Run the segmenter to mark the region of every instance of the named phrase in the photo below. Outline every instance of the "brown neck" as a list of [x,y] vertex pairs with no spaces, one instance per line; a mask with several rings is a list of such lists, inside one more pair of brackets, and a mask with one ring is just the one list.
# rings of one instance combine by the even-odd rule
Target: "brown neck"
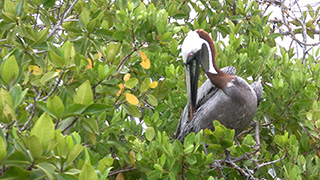
[[214,67],[217,72],[217,74],[209,73],[211,72],[206,72],[206,73],[213,84],[214,84],[218,87],[223,90],[226,88],[228,83],[231,82],[234,77],[234,76],[228,74],[220,70],[217,66],[215,60],[215,47],[212,39],[208,33],[202,29],[199,29],[195,31],[199,34],[200,38],[201,38],[207,41],[210,47],[211,52],[212,56],[212,62]]
[[215,51],[215,47],[212,39],[208,33],[204,30],[203,29],[199,29],[195,31],[199,34],[200,38],[201,38],[207,41],[210,47],[212,58],[212,62],[214,67],[218,74],[220,73],[224,73],[217,67],[215,60],[215,56],[216,52]]
[[227,87],[229,82],[231,82],[234,78],[235,76],[234,75],[230,75],[221,71],[222,73],[215,74],[208,72],[206,73],[211,82],[218,87],[224,91],[225,91]]

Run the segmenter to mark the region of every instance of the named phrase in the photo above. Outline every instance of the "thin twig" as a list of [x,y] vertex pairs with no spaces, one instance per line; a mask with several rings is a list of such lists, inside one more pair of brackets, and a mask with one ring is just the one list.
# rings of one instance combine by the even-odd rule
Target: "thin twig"
[[135,167],[129,167],[125,169],[114,170],[116,171],[111,171],[108,175],[108,177],[111,176],[121,173],[130,171],[138,169]]
[[236,164],[232,161],[226,161],[226,163],[230,165],[241,174],[241,175],[246,177],[251,180],[255,180],[258,178],[256,178],[250,174],[249,174],[242,169]]
[[26,108],[26,109],[29,113],[31,108],[32,108],[31,115],[28,120],[20,130],[23,131],[24,131],[27,126],[30,122],[34,116],[36,108],[36,102],[39,101],[43,101],[47,99],[48,97],[52,95],[55,90],[56,90],[62,79],[64,74],[64,72],[62,72],[58,80],[58,81],[48,94],[48,95],[44,96],[46,97],[41,98],[42,93],[43,95],[43,91],[42,88],[40,92],[38,92],[38,90],[34,87],[35,92],[37,93],[37,97],[34,98],[34,102],[28,105]]
[[70,129],[75,123],[79,118],[79,116],[76,116],[78,117],[74,117],[76,118],[66,127],[62,130],[62,134],[66,133],[64,132]]
[[59,23],[54,26],[52,30],[47,37],[46,41],[47,40],[54,35],[57,30],[61,27],[64,21],[71,11],[72,9],[78,1],[79,0],[75,0],[69,7],[65,12],[59,22]]
[[55,90],[56,90],[60,83],[62,79],[65,72],[63,71],[62,71],[57,83],[56,84],[48,94],[49,95],[47,95],[44,97],[40,99],[40,101],[44,101],[45,100],[50,96],[52,95]]
[[[300,7],[298,2],[297,1],[297,0],[295,1],[301,14],[301,21],[300,18],[296,18],[296,20],[297,20],[301,23],[302,29],[303,42],[304,44],[307,43],[307,33],[305,19],[303,15],[303,13]],[[303,53],[302,64],[304,60],[305,60],[306,56],[306,45],[305,45],[301,48],[303,48]]]
[[259,165],[254,168],[254,172],[256,172],[259,168],[269,165],[276,163],[286,158],[288,154],[286,152],[285,155],[279,159],[272,161],[264,163],[263,163]]
[[320,137],[315,136],[308,131],[310,130],[308,130],[303,126],[301,126],[306,132],[309,136],[314,138],[318,140],[320,140]]
[[122,68],[124,65],[134,52],[138,51],[140,47],[141,48],[144,44],[146,42],[141,43],[137,48],[135,46],[134,49],[132,51],[123,58],[117,67],[117,74],[114,76],[117,76],[120,72]]
[[36,101],[37,103],[36,98],[34,98],[33,108],[31,114],[31,115],[28,119],[28,120],[20,130],[20,131],[24,131],[33,118],[35,114],[36,108]]

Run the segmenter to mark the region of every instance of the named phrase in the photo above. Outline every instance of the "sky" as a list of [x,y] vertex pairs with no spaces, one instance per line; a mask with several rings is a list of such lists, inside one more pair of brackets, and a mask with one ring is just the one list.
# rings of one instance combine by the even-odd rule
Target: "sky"
[[[318,0],[298,0],[299,5],[302,11],[308,10],[307,7],[308,4],[312,6],[313,10],[316,10],[320,5],[320,1]],[[274,19],[276,17],[280,20],[282,16],[281,13],[281,9],[278,7],[272,7],[274,8],[270,8],[265,12],[268,13],[272,12],[270,19]],[[287,36],[282,39],[280,37],[276,39],[277,44],[278,44],[288,49],[292,40],[289,36]],[[292,6],[289,4],[295,2],[295,0],[285,0],[285,2],[286,6],[290,7],[291,6],[293,10],[297,17],[300,17],[301,15],[299,8],[297,5]],[[308,36],[307,37],[307,43],[311,44],[319,42],[319,35],[314,35],[313,39]],[[293,45],[298,52],[296,52],[296,57],[301,58],[303,53],[303,51],[301,47],[295,43]],[[320,47],[319,45],[314,47],[313,52],[310,49],[309,53],[314,55],[316,50]],[[301,34],[297,34],[296,37],[297,38],[301,41],[303,41],[303,38]],[[310,20],[310,16],[305,20]],[[311,46],[310,45],[307,49],[311,48]],[[286,31],[288,30],[284,28],[282,28]]]
[[[302,11],[308,10],[307,9],[307,5],[310,4],[313,8],[315,11],[320,5],[320,0],[272,0],[275,1],[284,1],[286,6],[288,7],[292,7],[294,13],[296,17],[300,17],[301,15],[299,8],[296,4],[292,6],[293,3],[297,1]],[[276,6],[270,6],[267,10],[265,14],[267,14],[271,13],[269,19],[273,19],[275,18],[282,19],[281,8]],[[276,43],[281,46],[287,49],[289,49],[292,40],[293,39],[288,36],[284,36],[283,38],[280,37],[276,38]],[[292,46],[295,50],[294,52],[296,53],[295,57],[300,58],[302,58],[303,51],[301,47],[296,43],[293,43]],[[311,44],[319,42],[319,35],[314,35],[313,39],[308,36],[307,37],[307,44]],[[314,47],[309,52],[310,54],[315,55],[316,50],[320,47],[320,45]],[[193,9],[190,13],[190,19],[193,19],[196,15],[196,13]],[[303,38],[301,34],[296,34],[296,38],[303,42]],[[225,38],[219,38],[226,44],[228,44],[228,36]],[[288,31],[288,29],[287,28],[283,26],[282,29],[284,31]],[[278,46],[278,52],[276,53],[280,54],[280,49]],[[311,46],[308,46],[307,49],[311,48]],[[310,18],[305,19],[308,21]],[[265,8],[267,6],[265,6],[261,8]],[[320,55],[318,55],[318,58],[320,58]]]

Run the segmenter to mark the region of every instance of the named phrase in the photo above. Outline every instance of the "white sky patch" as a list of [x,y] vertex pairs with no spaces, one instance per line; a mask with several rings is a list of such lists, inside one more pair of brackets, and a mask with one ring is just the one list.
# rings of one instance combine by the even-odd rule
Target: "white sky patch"
[[[318,10],[317,9],[320,5],[320,1],[318,0],[307,0],[302,1],[297,0],[299,4],[300,8],[300,9],[297,5],[293,5],[296,0],[284,0],[285,6],[290,7],[291,7],[297,18],[301,17],[301,15],[300,10],[301,9],[302,12],[308,10],[307,5],[311,5],[313,9],[314,10]],[[303,52],[302,47],[297,44],[299,43],[293,42],[292,43],[292,38],[288,35],[287,35],[283,37],[283,38],[279,37],[275,39],[277,45],[283,47],[288,50],[290,47],[295,49],[294,50],[295,55],[294,57],[298,58],[302,58],[303,54]],[[282,15],[280,6],[271,5],[266,11],[264,15],[269,15],[267,14],[271,13],[269,19],[282,19]],[[314,34],[314,38],[309,38],[311,37],[307,36],[307,43],[310,44],[318,43],[320,39],[320,38],[318,34]],[[218,34],[217,40],[223,42],[227,47],[229,40],[229,35],[227,35],[224,39],[221,34]],[[189,15],[190,19],[191,20],[195,19],[197,15],[197,12],[193,9],[191,5],[189,4],[191,11]],[[315,55],[316,50],[320,47],[316,46],[308,52],[312,55]],[[295,34],[295,37],[301,41],[303,41],[303,38],[301,33],[299,34]],[[288,30],[285,26],[281,26],[282,30],[286,32]],[[307,23],[310,19],[309,13],[306,20]],[[280,54],[280,49],[278,46],[277,50],[277,54]],[[260,6],[260,8],[266,8],[266,6]],[[223,0],[219,0],[221,4],[222,2],[223,4]],[[307,49],[312,48],[311,46],[308,46]]]

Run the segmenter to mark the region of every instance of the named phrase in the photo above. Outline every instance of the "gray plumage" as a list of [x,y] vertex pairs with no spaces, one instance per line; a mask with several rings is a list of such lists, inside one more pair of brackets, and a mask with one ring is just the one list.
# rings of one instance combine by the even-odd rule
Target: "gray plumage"
[[[262,86],[260,82],[254,82],[250,85],[241,77],[236,76],[229,85],[228,85],[224,91],[217,87],[208,79],[203,84],[198,90],[196,107],[191,122],[188,113],[188,104],[184,109],[182,114],[175,134],[177,139],[183,142],[185,137],[192,132],[198,133],[201,129],[209,128],[208,129],[214,130],[213,123],[214,120],[218,120],[223,125],[230,129],[235,129],[235,134],[237,135],[248,127],[253,119],[258,105],[262,98],[263,90]],[[233,76],[236,72],[234,67],[230,66],[220,69],[224,72]]]

